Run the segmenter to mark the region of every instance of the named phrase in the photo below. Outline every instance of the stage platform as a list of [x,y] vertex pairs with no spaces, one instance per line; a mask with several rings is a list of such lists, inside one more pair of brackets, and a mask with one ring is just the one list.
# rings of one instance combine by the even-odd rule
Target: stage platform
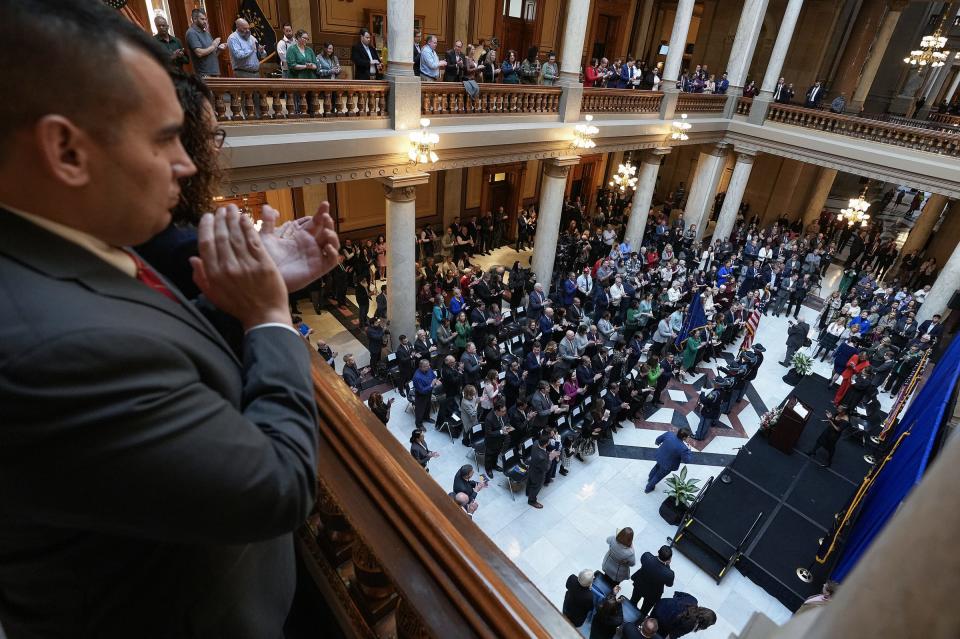
[[[806,598],[819,592],[830,568],[816,564],[814,558],[822,538],[832,530],[835,515],[846,507],[871,466],[864,459],[865,451],[859,436],[845,438],[839,442],[831,468],[824,468],[806,455],[825,426],[824,413],[831,408],[835,390],[828,390],[826,379],[817,374],[803,378],[791,394],[811,408],[811,415],[792,453],[787,455],[771,446],[761,434],[755,435],[738,453],[735,459],[712,483],[695,509],[693,517],[675,547],[707,571],[722,577],[724,558],[741,552],[736,565],[738,570],[792,610],[796,610]],[[797,578],[796,570],[801,567],[809,568],[815,577],[811,584]],[[819,451],[820,460],[825,461],[825,451]]]

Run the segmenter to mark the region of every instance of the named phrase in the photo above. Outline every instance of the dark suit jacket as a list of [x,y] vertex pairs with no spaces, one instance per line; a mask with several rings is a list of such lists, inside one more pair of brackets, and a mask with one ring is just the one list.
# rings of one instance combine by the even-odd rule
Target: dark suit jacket
[[650,552],[644,552],[640,559],[640,567],[631,577],[635,590],[647,596],[658,598],[662,596],[664,588],[673,586],[675,576],[673,570]]
[[[465,59],[462,53],[458,53],[453,49],[447,50],[446,58],[447,65],[444,70],[444,80],[449,82],[451,81],[458,82],[463,80],[463,76],[466,68],[466,64]],[[459,59],[460,65],[457,64]]]
[[930,328],[931,320],[926,320],[920,324],[916,335],[922,335],[926,334],[927,330],[930,329],[930,338],[933,339],[939,339],[942,335],[943,331],[943,327],[942,323],[935,326],[931,329]]
[[[356,42],[351,49],[351,60],[354,65],[354,79],[361,80],[365,80],[376,79],[370,77],[370,60],[361,42]],[[374,60],[380,61],[379,53],[376,48],[371,46],[369,49]]]
[[586,618],[594,606],[593,596],[591,588],[585,588],[580,585],[577,575],[569,575],[566,584],[566,591],[562,607],[562,612],[570,621],[575,627],[580,627],[585,622]]
[[5,211],[0,211],[0,400],[0,486],[0,568],[0,622],[9,636],[125,636],[147,620],[151,637],[279,637],[296,585],[291,532],[306,517],[314,501],[316,418],[307,346],[297,334],[282,328],[260,328],[245,335],[241,361],[188,300],[171,301],[78,246]]
[[547,451],[539,446],[535,444],[532,449],[528,470],[528,484],[532,486],[538,486],[543,484],[550,462]]

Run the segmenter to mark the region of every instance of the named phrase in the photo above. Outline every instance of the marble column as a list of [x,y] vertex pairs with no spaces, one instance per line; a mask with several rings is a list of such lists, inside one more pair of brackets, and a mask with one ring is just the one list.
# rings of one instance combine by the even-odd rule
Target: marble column
[[957,90],[960,85],[960,71],[955,76],[947,92],[944,97],[949,105],[952,101],[954,96]]
[[931,81],[924,92],[925,100],[923,107],[917,110],[914,116],[917,119],[926,120],[931,111],[935,109],[939,104],[937,97],[941,91],[951,70],[955,65],[955,58],[951,55],[947,64],[938,68]]
[[888,10],[881,23],[861,73],[853,95],[847,105],[847,111],[854,113],[860,113],[866,100],[901,15],[908,4],[908,0],[891,0]]
[[634,35],[635,39],[632,53],[637,60],[644,60],[647,52],[647,35],[653,18],[654,0],[643,0],[638,5],[637,11],[639,11],[638,26],[637,31]]
[[745,0],[726,68],[729,84],[727,93],[728,97],[725,112],[725,117],[730,118],[735,113],[737,100],[742,94],[742,90],[748,70],[750,66],[768,5],[768,0]]
[[563,88],[559,107],[561,122],[577,122],[580,118],[580,105],[583,93],[583,86],[580,80],[581,64],[588,20],[590,15],[590,0],[568,0],[564,33],[560,53],[560,76],[557,83]]
[[944,195],[933,193],[928,199],[908,235],[900,251],[900,255],[904,256],[922,249],[927,243],[932,231],[948,202],[948,198]]
[[879,31],[887,8],[886,0],[863,0],[841,57],[832,82],[829,88],[830,99],[843,93],[849,101],[852,96],[860,81],[865,64],[875,37]]
[[749,180],[756,153],[755,151],[751,151],[736,149],[736,161],[715,229],[712,236],[714,240],[728,238],[734,227],[738,211]]
[[687,42],[687,38],[695,4],[695,0],[678,0],[674,22],[670,38],[668,52],[664,67],[661,87],[665,94],[661,104],[660,117],[664,120],[668,120],[674,117],[678,93],[676,85],[680,73],[683,60],[683,55]]
[[807,206],[803,215],[803,223],[805,228],[810,224],[818,219],[822,210],[825,206],[829,195],[838,172],[836,169],[821,167],[819,175],[811,193]]
[[415,263],[417,258],[416,249],[416,185],[429,183],[429,176],[426,172],[398,177],[381,178],[386,198],[386,228],[388,279],[387,284],[388,318],[392,347],[396,349],[400,335],[413,336],[416,331],[416,276]]
[[764,120],[769,106],[773,100],[773,92],[780,77],[785,59],[789,49],[794,32],[803,4],[803,0],[789,0],[785,11],[761,86],[760,93],[754,98],[749,119],[750,123],[761,124]]
[[390,85],[388,103],[394,130],[409,130],[418,128],[421,115],[421,101],[420,82],[413,72],[413,38],[414,4],[413,0],[387,0],[388,38],[388,57],[386,78]]
[[701,240],[705,232],[714,203],[717,189],[725,164],[728,145],[724,143],[719,143],[700,153],[695,175],[692,181],[684,212],[685,222],[697,224],[696,241]]
[[637,185],[634,195],[625,233],[625,238],[632,250],[636,251],[641,245],[656,185],[657,177],[663,156],[670,152],[670,148],[657,148],[645,152],[639,168]]
[[538,282],[543,283],[545,290],[549,290],[551,284],[555,257],[559,236],[561,215],[568,174],[571,166],[578,164],[580,160],[579,156],[566,156],[543,160],[543,178],[540,192],[539,209],[532,261],[532,267]]
[[924,302],[917,313],[917,322],[922,322],[936,314],[943,315],[951,298],[960,288],[960,244],[958,244],[938,274]]

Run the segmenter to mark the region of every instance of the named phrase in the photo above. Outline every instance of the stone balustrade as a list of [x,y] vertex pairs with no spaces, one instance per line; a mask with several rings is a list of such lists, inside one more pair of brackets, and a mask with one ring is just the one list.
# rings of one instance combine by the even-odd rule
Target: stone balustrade
[[663,96],[663,92],[641,91],[626,89],[586,88],[583,92],[581,111],[585,113],[618,113],[631,114],[658,113]]
[[676,113],[722,113],[725,107],[727,99],[726,95],[711,94],[681,93],[678,97],[676,107]]
[[541,115],[559,114],[561,87],[508,84],[483,83],[478,85],[480,90],[476,97],[472,97],[466,92],[462,83],[437,82],[421,84],[422,102],[421,111],[424,116],[434,117],[449,115],[496,114],[508,114]]
[[930,113],[928,117],[929,121],[951,126],[955,126],[960,127],[960,116],[943,113]]
[[223,78],[207,78],[206,83],[214,94],[218,121],[228,123],[255,121],[349,118],[382,119],[389,118],[388,103],[389,83],[377,81],[344,81],[255,78],[251,79]]
[[770,107],[767,116],[768,121],[797,126],[877,142],[905,147],[920,151],[936,153],[954,157],[960,156],[960,135],[949,132],[929,130],[887,122],[788,105],[775,104]]
[[749,116],[751,111],[753,99],[750,97],[739,97],[737,102],[736,109],[736,114],[738,115]]

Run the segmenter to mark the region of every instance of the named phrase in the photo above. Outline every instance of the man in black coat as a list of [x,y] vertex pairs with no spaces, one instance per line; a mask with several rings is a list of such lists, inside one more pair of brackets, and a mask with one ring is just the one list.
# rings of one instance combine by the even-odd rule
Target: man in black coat
[[542,435],[532,450],[528,468],[526,492],[528,500],[528,504],[538,509],[542,509],[543,505],[537,499],[539,493],[544,484],[547,472],[552,460],[559,456],[560,452],[556,451],[548,453],[546,449],[550,442],[550,435]]
[[372,44],[372,39],[369,31],[366,27],[360,30],[360,41],[354,45],[351,50],[351,60],[354,65],[354,79],[359,80],[368,80],[375,79],[379,75],[382,64],[377,50]]
[[621,629],[621,639],[662,639],[662,635],[658,634],[659,624],[655,618],[648,617],[639,622],[628,622],[623,625]]
[[453,48],[447,51],[446,56],[446,60],[447,64],[445,68],[444,80],[448,82],[461,82],[463,79],[466,65],[464,56],[462,52],[462,41],[457,40]]
[[780,364],[784,366],[789,366],[795,352],[802,347],[809,331],[809,325],[802,319],[795,323],[790,321],[790,326],[788,330],[788,336],[786,344],[787,348],[784,360]]
[[[670,566],[672,555],[672,549],[664,544],[659,550],[656,556],[649,552],[643,553],[640,560],[640,567],[631,577],[633,584],[633,590],[630,601],[639,608],[641,618],[646,617],[661,598],[665,587],[673,587],[675,575]],[[642,604],[638,603],[642,597]]]
[[943,332],[943,326],[941,323],[941,315],[935,313],[932,318],[924,321],[920,324],[916,334],[921,336],[926,334],[930,336],[931,342],[934,342],[942,336]]
[[594,579],[594,571],[586,568],[577,575],[569,575],[566,584],[566,592],[562,607],[562,613],[574,627],[578,628],[582,626],[594,606],[592,587]]

